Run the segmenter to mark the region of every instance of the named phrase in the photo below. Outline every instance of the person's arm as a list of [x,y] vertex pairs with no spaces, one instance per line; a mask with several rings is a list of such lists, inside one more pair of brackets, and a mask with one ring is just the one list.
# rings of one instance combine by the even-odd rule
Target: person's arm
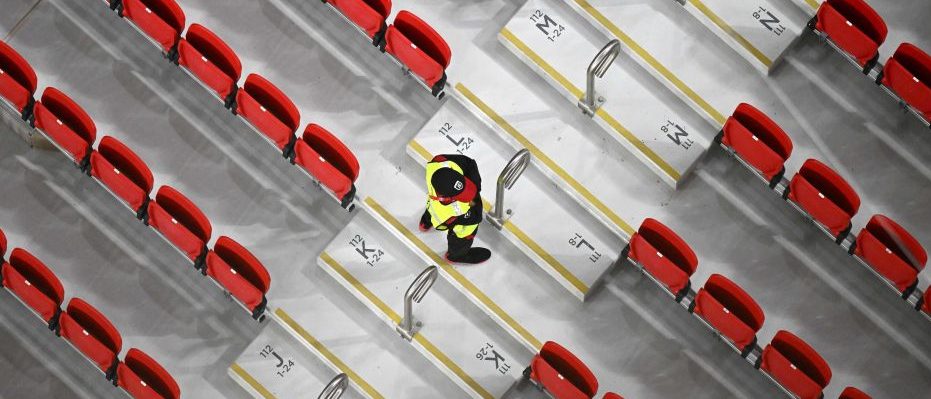
[[463,175],[475,184],[479,192],[481,191],[481,177],[477,163],[472,158],[458,154],[450,154],[444,156],[449,160],[454,162],[460,166],[463,170]]
[[469,211],[465,214],[457,218],[451,225],[475,225],[481,223],[483,214],[483,210],[480,202],[476,205],[471,206]]

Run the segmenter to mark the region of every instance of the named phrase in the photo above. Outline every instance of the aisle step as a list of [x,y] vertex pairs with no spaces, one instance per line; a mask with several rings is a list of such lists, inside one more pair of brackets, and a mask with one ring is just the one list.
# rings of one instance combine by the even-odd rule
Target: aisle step
[[[528,364],[533,354],[516,347],[519,352],[513,353],[506,349],[507,336],[494,327],[489,330],[480,313],[472,314],[440,293],[430,291],[423,300],[415,305],[415,320],[422,324],[413,335],[411,345],[473,398],[499,398],[521,375],[523,364]],[[389,331],[394,332],[404,316],[404,293],[421,271],[427,267],[423,262],[388,236],[384,229],[369,214],[361,213],[342,231],[319,257],[318,265],[387,324]]]
[[[606,99],[593,118],[595,122],[670,185],[676,188],[707,150],[707,143],[694,141],[688,135],[697,128],[687,124],[646,85],[640,84],[635,76],[621,66],[613,66],[596,84],[597,97]],[[568,106],[576,106],[584,93],[586,82],[586,70],[594,57],[605,44],[601,40],[584,37],[582,32],[570,22],[563,12],[544,0],[531,0],[520,9],[499,35],[500,41],[532,69],[569,100]]]
[[[513,212],[500,231],[503,235],[541,268],[581,301],[598,285],[617,260],[619,253],[626,241],[594,222],[575,203],[563,204],[568,199],[535,170],[526,171],[512,189],[506,192],[504,209]],[[448,102],[427,123],[407,146],[408,153],[416,163],[424,165],[437,154],[462,154],[475,159],[483,175],[483,197],[487,216],[493,206],[496,194],[495,179],[514,154],[496,145],[478,132],[486,130],[479,124],[460,116],[466,111],[457,102]],[[482,229],[494,228],[486,223]]]

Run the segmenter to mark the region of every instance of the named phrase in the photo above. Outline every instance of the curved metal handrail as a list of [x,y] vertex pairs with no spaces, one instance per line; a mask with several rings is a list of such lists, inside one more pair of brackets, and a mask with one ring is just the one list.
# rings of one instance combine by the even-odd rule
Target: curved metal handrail
[[332,379],[319,395],[317,399],[339,399],[348,388],[349,379],[345,373],[341,373]]
[[598,96],[595,90],[595,77],[602,78],[610,66],[618,56],[621,50],[620,41],[617,39],[613,39],[599,51],[590,64],[587,71],[586,91],[578,103],[578,107],[582,110],[585,115],[594,116],[596,111],[606,100],[602,97]]
[[487,218],[499,231],[502,227],[506,216],[511,214],[510,210],[504,211],[504,194],[506,189],[510,190],[525,170],[529,165],[531,158],[529,150],[525,148],[516,153],[501,172],[497,181],[495,204]]
[[396,329],[406,340],[411,341],[419,328],[423,324],[414,322],[413,311],[413,302],[420,303],[424,297],[434,284],[438,276],[438,268],[435,266],[430,266],[420,273],[415,279],[406,291],[404,298],[404,316]]

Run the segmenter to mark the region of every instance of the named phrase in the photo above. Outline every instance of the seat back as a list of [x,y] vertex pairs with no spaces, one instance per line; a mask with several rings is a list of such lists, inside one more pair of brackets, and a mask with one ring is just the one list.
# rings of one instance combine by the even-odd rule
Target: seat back
[[854,387],[846,387],[842,392],[839,397],[839,399],[871,399],[871,396],[858,389]]
[[251,311],[255,311],[265,303],[265,295],[270,287],[271,279],[267,270],[255,256],[240,244],[228,237],[222,236],[217,241],[212,251],[208,253],[206,261],[207,273],[230,293],[247,307]]
[[678,294],[689,285],[689,277],[697,270],[698,261],[697,256],[687,243],[673,231],[655,219],[647,217],[631,239],[629,256],[638,263],[652,276],[664,284],[674,294]]
[[858,195],[846,180],[826,165],[815,159],[809,159],[803,165],[799,172],[808,181],[818,189],[823,194],[830,199],[843,210],[852,216],[858,212],[860,205],[860,199]]
[[189,69],[199,79],[224,99],[231,94],[233,85],[240,80],[242,69],[241,61],[234,51],[221,39],[215,34],[202,25],[195,23],[189,27],[179,47],[179,64]]
[[393,23],[395,28],[432,59],[444,68],[448,67],[451,61],[451,51],[447,43],[438,32],[437,32],[427,23],[409,11],[404,10],[398,13]]
[[117,367],[117,384],[121,387],[135,399],[180,399],[181,395],[180,389],[174,378],[157,362],[141,350],[132,347],[127,352],[123,362]]
[[545,343],[538,355],[534,358],[531,364],[531,378],[541,384],[556,397],[561,399],[592,398],[597,393],[598,387],[597,379],[588,367],[572,353],[555,342],[550,341]]
[[901,259],[919,272],[924,269],[928,259],[927,253],[920,243],[903,227],[891,219],[883,215],[876,214],[872,217],[865,228],[891,251]]
[[921,308],[920,310],[927,314],[931,315],[931,286],[929,286],[924,293]]
[[139,210],[146,202],[154,186],[154,178],[150,169],[139,156],[120,141],[110,136],[105,136],[101,140],[96,151],[91,156],[91,175],[96,178],[109,188],[113,193],[135,210]]
[[6,99],[16,106],[18,111],[22,112],[34,95],[37,88],[37,75],[27,61],[14,49],[3,41],[0,41],[0,96]]
[[812,348],[805,342],[793,334],[781,329],[766,348],[762,357],[761,368],[770,374],[785,387],[802,398],[818,398],[822,391],[830,382],[832,375],[831,369],[825,360]]
[[107,318],[98,310],[80,298],[72,298],[62,318],[59,328],[61,337],[69,341],[104,371],[109,371],[115,364],[122,347],[122,338],[119,332]]
[[300,114],[297,108],[289,97],[275,85],[263,77],[257,74],[250,74],[247,78],[243,87],[244,90],[273,115],[293,132],[297,131],[300,121]]
[[61,91],[53,87],[49,87],[44,90],[40,101],[36,104],[35,113],[35,126],[44,132],[76,161],[80,162],[87,156],[96,139],[96,125],[87,113],[76,103]]
[[2,273],[2,284],[19,298],[28,306],[41,316],[44,321],[48,322],[52,320],[59,311],[64,300],[64,288],[57,276],[43,263],[27,251],[20,248],[15,248],[10,255],[9,263],[3,264]]
[[722,275],[713,273],[699,292],[696,298],[694,312],[710,323],[716,329],[731,340],[739,349],[744,350],[754,343],[756,333],[762,328],[765,318],[764,312],[757,302],[739,286]]
[[931,84],[931,56],[918,47],[910,43],[902,43],[897,49],[892,57],[913,75],[926,85]]
[[139,28],[160,45],[163,51],[169,51],[176,45],[185,27],[185,16],[182,9],[175,0],[122,0],[123,6],[123,15],[133,21]]
[[772,179],[784,171],[784,163],[791,155],[793,148],[792,141],[782,128],[760,110],[746,103],[741,103],[725,123],[723,131],[722,143],[733,149],[739,156],[759,171],[768,179]]
[[829,0],[822,3],[817,13],[815,29],[826,34],[838,47],[851,56],[863,67],[872,68],[872,62],[877,58],[879,46],[885,41],[887,30],[885,23],[863,0]]
[[7,239],[2,229],[0,229],[0,263],[1,265],[4,261],[5,257],[7,248]]
[[604,395],[603,399],[624,399],[623,397],[616,393],[610,392],[609,392]]
[[155,199],[149,206],[149,224],[182,251],[193,261],[198,262],[202,260],[201,256],[206,255],[206,244],[210,239],[212,232],[212,227],[209,220],[195,204],[177,190],[169,186],[160,186]]
[[690,276],[697,270],[698,262],[698,258],[690,246],[678,235],[672,230],[657,220],[650,218],[646,218],[638,230],[638,234],[642,236],[665,257],[671,260],[680,269]]
[[870,6],[863,0],[827,0],[827,2],[846,18],[858,29],[878,45],[881,45],[886,39],[888,32],[888,28],[882,17]]
[[407,11],[401,11],[397,16],[393,24],[389,26],[385,37],[384,50],[395,57],[413,73],[425,82],[432,90],[434,95],[438,95],[445,84],[445,69],[450,64],[451,52],[445,40],[431,27],[415,15]]
[[301,139],[306,143],[316,152],[341,172],[347,177],[354,182],[358,177],[360,168],[359,163],[353,152],[343,143],[329,131],[317,124],[308,124]]
[[385,21],[391,12],[392,5],[390,0],[328,0],[327,2],[331,4],[342,12],[345,16],[362,29],[371,37],[378,33],[385,25]]
[[888,61],[883,71],[881,83],[892,90],[903,100],[927,118],[931,120],[931,56],[910,43],[902,43]]

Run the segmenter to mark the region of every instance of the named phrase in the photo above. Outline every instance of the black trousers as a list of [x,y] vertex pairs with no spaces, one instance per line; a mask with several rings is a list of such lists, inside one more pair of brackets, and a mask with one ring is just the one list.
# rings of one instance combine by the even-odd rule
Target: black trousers
[[[447,230],[447,235],[448,249],[447,258],[454,259],[460,258],[468,254],[473,244],[475,236],[478,230],[476,226],[476,229],[470,236],[463,238],[458,237],[451,228]],[[431,216],[428,210],[423,215],[420,222],[421,226],[432,226]]]

